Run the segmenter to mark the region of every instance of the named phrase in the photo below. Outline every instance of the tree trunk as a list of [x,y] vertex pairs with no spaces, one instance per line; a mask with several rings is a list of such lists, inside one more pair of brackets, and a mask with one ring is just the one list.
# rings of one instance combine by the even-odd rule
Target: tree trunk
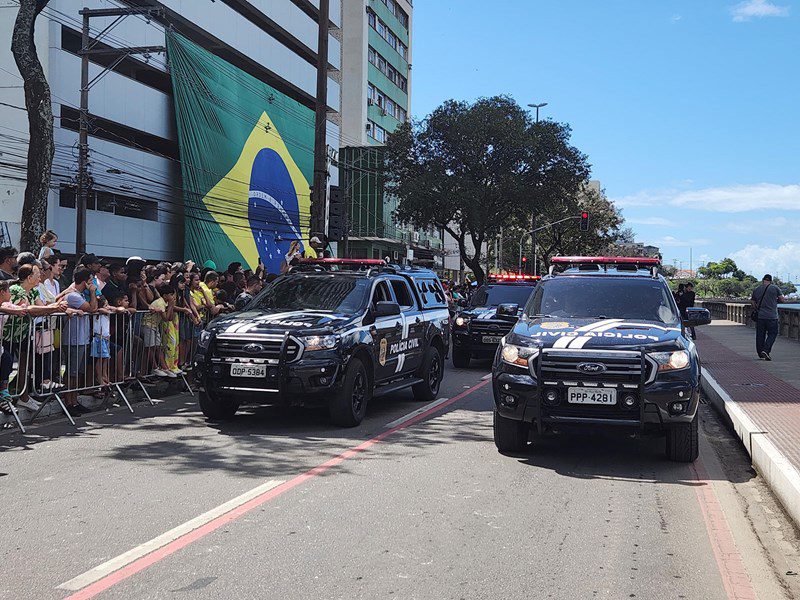
[[20,0],[20,6],[13,31],[11,49],[24,84],[25,104],[28,114],[30,136],[27,159],[27,179],[21,221],[20,247],[22,251],[36,251],[40,245],[39,238],[46,229],[47,207],[54,150],[53,119],[50,88],[36,50],[34,36],[36,18],[50,0]]

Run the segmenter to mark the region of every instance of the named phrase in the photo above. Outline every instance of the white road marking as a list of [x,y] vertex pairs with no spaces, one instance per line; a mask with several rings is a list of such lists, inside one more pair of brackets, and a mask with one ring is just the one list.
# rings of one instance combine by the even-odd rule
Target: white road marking
[[399,418],[385,425],[385,429],[390,429],[402,424],[427,411],[449,400],[449,398],[443,397],[423,406],[418,409]]
[[486,380],[491,378],[493,374],[489,373],[485,375],[480,379],[482,380]]
[[250,500],[284,483],[282,480],[269,480],[263,484],[243,494],[148,541],[58,586],[59,590],[78,591],[116,571],[164,546],[244,504]]

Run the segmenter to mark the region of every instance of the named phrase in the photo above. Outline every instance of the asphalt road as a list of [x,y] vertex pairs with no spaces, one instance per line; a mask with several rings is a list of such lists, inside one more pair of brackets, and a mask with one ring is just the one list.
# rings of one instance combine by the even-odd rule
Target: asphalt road
[[154,408],[137,406],[135,417],[121,411],[82,419],[77,430],[63,423],[36,427],[26,439],[16,434],[0,436],[0,496],[6,518],[0,540],[0,597],[15,600],[57,598],[258,598],[369,599],[578,598],[711,599],[800,597],[797,534],[748,463],[738,443],[704,406],[700,461],[693,467],[665,461],[662,440],[576,435],[539,439],[524,456],[498,455],[491,439],[491,388],[482,381],[487,364],[468,370],[448,369],[440,397],[449,399],[408,421],[401,418],[421,408],[407,392],[374,401],[362,426],[350,430],[330,427],[323,411],[260,409],[244,413],[226,425],[208,425],[189,397],[173,398]]

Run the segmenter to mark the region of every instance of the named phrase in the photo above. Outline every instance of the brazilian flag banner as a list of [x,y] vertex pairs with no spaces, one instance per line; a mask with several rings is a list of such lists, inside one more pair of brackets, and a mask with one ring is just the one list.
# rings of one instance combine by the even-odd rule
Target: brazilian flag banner
[[185,224],[185,257],[201,264],[211,258],[221,270],[235,260],[255,270],[259,257],[270,273],[279,273],[281,263],[294,240],[298,241],[309,256],[313,251],[308,244],[310,216],[310,186],[313,174],[314,113],[308,108],[174,32],[167,32],[168,61],[173,87],[183,185]]

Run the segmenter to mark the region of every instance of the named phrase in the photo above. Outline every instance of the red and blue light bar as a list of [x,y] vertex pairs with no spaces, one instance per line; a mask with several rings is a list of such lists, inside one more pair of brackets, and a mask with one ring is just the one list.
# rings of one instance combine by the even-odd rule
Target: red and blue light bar
[[661,259],[650,257],[595,257],[575,256],[565,257],[560,256],[551,258],[551,264],[567,264],[574,265],[585,264],[608,265],[637,265],[653,267],[661,265]]
[[522,274],[500,274],[498,275],[489,275],[488,278],[491,281],[537,281],[541,279],[541,276],[528,275]]

